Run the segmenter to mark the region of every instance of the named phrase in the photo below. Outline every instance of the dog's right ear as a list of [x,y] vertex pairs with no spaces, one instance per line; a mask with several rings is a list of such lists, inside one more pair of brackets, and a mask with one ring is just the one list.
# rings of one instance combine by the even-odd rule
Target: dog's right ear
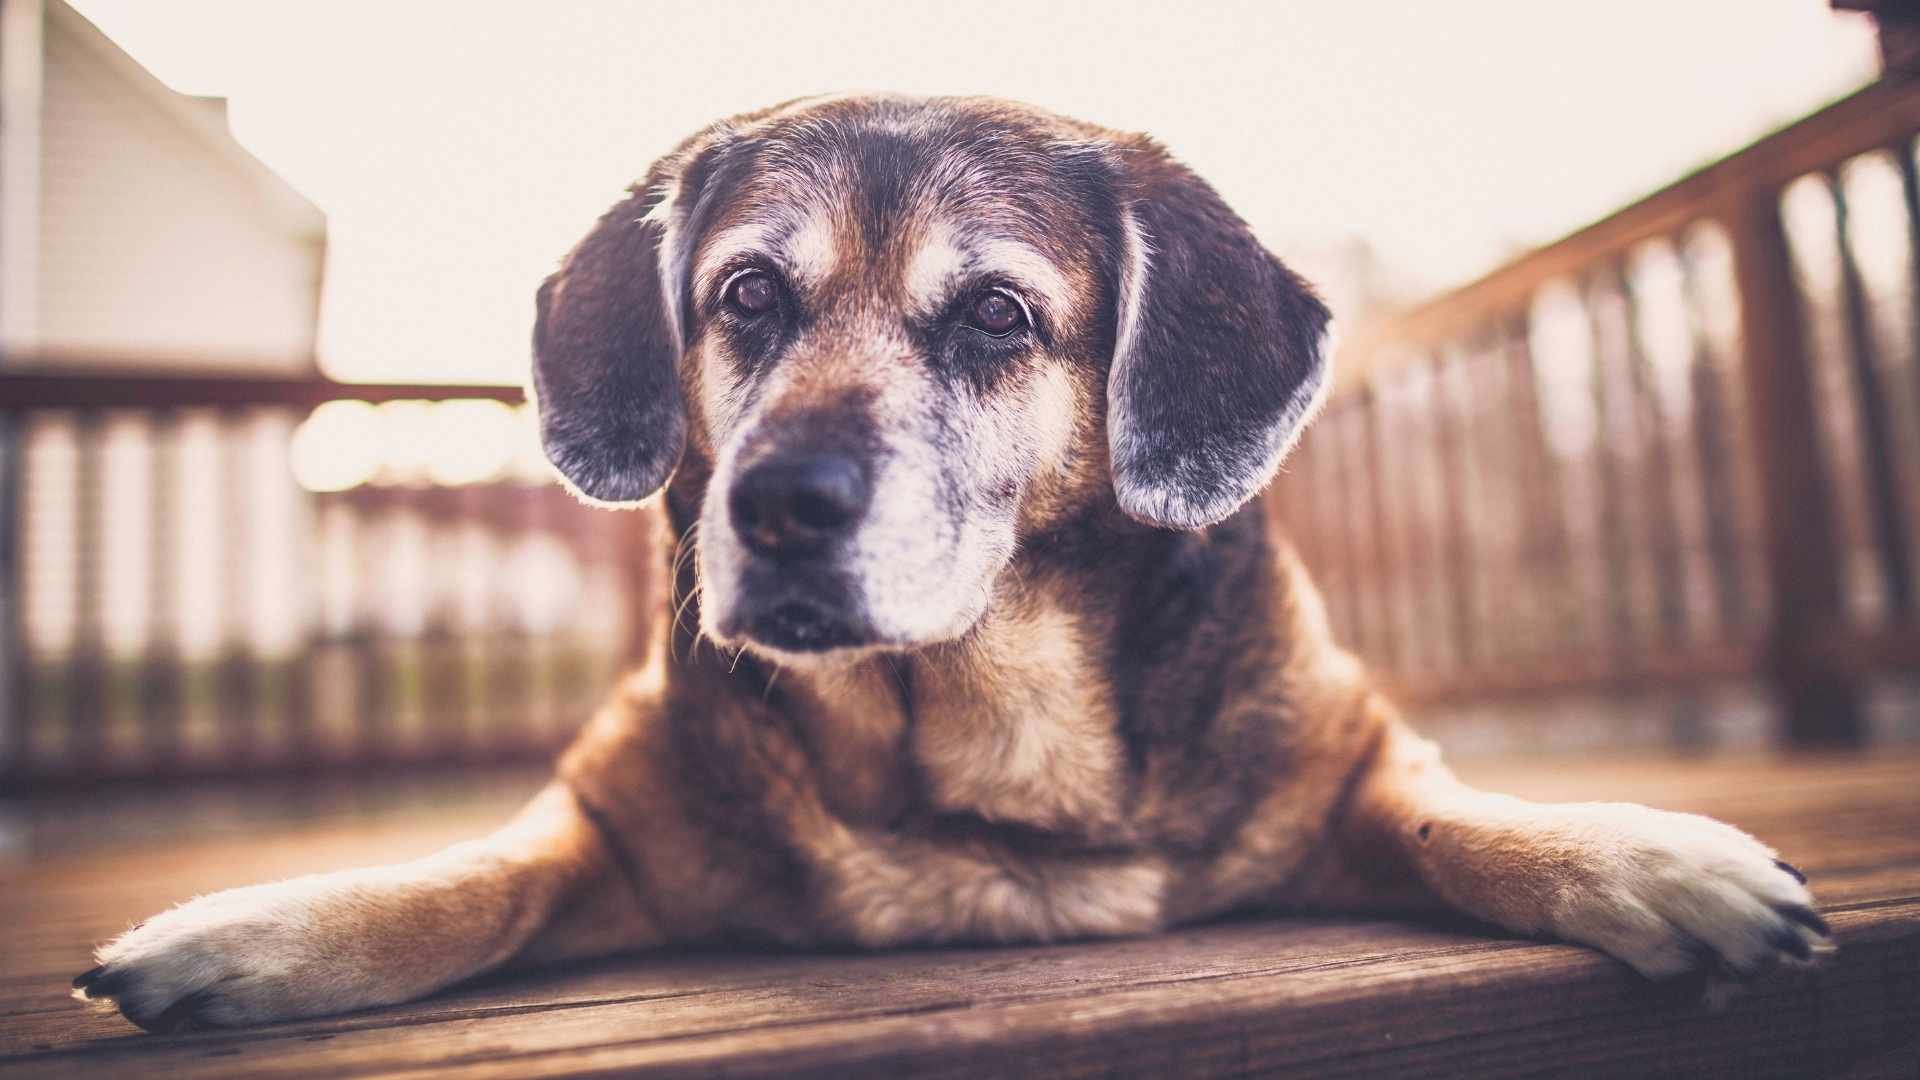
[[1120,508],[1138,521],[1165,528],[1200,529],[1223,520],[1264,489],[1323,397],[1328,381],[1330,312],[1309,285],[1264,248],[1249,227],[1209,185],[1153,144],[1143,142],[1122,157],[1130,203],[1123,216],[1116,347],[1108,381],[1108,438],[1113,483]]
[[537,291],[532,392],[538,406],[543,447],[552,464],[578,493],[595,502],[626,505],[646,499],[667,484],[684,451],[689,423],[678,370],[685,330],[680,300],[683,285],[686,203],[691,196],[680,184],[684,151],[667,159],[606,214]]

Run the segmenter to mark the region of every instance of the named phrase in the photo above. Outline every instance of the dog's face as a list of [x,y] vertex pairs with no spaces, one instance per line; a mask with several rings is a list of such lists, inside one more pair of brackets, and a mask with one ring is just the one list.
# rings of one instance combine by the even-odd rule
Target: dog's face
[[845,98],[805,102],[721,123],[681,145],[600,222],[539,291],[534,380],[548,455],[579,492],[606,503],[643,500],[666,483],[690,444],[710,468],[696,543],[703,631],[722,644],[750,646],[779,660],[911,647],[958,638],[981,617],[1024,535],[1104,503],[1156,527],[1199,528],[1228,516],[1268,481],[1325,386],[1326,310],[1301,281],[1264,250],[1212,190],[1150,143],[1005,103],[954,99]]

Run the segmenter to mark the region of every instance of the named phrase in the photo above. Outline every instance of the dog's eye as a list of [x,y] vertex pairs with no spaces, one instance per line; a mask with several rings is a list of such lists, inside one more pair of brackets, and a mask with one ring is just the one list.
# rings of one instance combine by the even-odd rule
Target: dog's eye
[[773,309],[779,301],[779,286],[770,275],[756,271],[740,275],[729,285],[727,292],[728,301],[739,311],[750,316],[761,315]]
[[992,289],[981,294],[974,302],[971,309],[971,323],[975,328],[995,337],[1006,336],[1019,328],[1026,319],[1018,302],[1010,294],[998,289]]

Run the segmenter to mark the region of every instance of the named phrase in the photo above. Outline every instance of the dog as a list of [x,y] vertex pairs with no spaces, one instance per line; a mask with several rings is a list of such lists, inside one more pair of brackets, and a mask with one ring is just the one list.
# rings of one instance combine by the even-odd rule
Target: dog
[[872,949],[945,942],[1041,942],[1151,933],[1231,911],[1455,911],[1514,933],[1596,946],[1654,980],[1702,970],[1742,979],[1810,960],[1831,946],[1801,874],[1756,839],[1715,820],[1621,804],[1542,805],[1472,789],[1456,779],[1333,639],[1315,586],[1264,510],[1262,493],[1329,386],[1329,310],[1204,182],[1150,139],[995,100],[846,96],[802,100],[717,123],[676,147],[604,215],[538,291],[532,382],[548,457],[582,498],[658,515],[675,540],[660,569],[677,602],[660,604],[647,665],[627,677],[560,760],[553,781],[501,832],[411,863],[230,890],[173,907],[103,946],[75,989],[149,1030],[249,1024],[406,1002],[491,969],[728,940]]

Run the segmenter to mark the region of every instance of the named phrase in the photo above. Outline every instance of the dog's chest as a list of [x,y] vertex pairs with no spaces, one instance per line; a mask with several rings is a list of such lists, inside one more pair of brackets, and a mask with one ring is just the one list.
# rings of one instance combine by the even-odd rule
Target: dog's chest
[[908,743],[929,806],[940,811],[973,814],[990,821],[1081,832],[1102,830],[1120,824],[1126,757],[1116,729],[1107,672],[1093,660],[1084,633],[1072,617],[1048,605],[994,616],[963,644],[917,660],[914,666],[912,720]]

